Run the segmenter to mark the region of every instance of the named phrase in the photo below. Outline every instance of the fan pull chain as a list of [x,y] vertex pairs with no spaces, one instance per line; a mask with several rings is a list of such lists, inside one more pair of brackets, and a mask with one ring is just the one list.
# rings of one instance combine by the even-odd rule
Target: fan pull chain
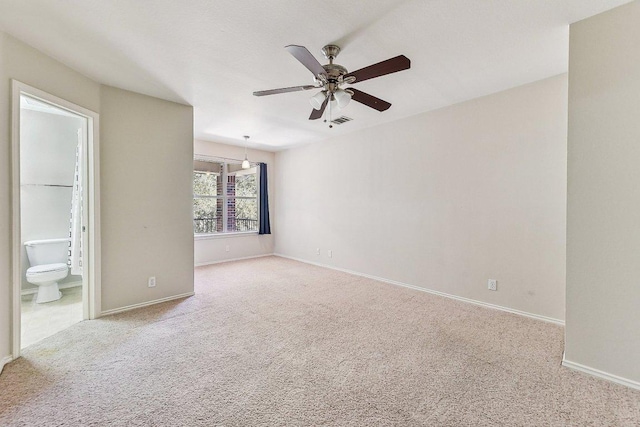
[[326,111],[323,111],[324,120],[322,121],[325,123],[327,123],[327,116],[329,113],[330,106],[330,102],[328,100],[327,102],[327,109],[324,110]]

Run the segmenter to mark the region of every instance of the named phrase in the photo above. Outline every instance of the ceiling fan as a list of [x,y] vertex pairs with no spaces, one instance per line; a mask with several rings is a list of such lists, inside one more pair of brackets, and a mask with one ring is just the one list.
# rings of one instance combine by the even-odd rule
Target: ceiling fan
[[309,100],[314,108],[308,120],[315,120],[322,117],[329,101],[336,101],[340,108],[345,107],[351,99],[379,111],[386,111],[392,104],[352,87],[345,89],[343,85],[358,83],[362,81],[405,70],[410,68],[410,61],[405,55],[400,55],[355,71],[350,72],[344,67],[333,62],[340,52],[340,47],[333,45],[326,45],[321,49],[329,64],[321,65],[313,55],[304,46],[290,45],[284,48],[314,74],[314,84],[252,92],[256,96],[261,96],[315,89],[322,89]]

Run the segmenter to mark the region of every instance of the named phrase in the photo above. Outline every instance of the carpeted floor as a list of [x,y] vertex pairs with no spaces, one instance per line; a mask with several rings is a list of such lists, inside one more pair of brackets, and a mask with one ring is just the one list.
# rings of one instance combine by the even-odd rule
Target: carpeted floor
[[0,425],[5,426],[381,426],[568,426],[640,426],[640,392],[562,368],[563,332],[562,327],[276,257],[269,257],[196,269],[196,297],[80,323],[28,348],[22,358],[7,365],[0,379]]

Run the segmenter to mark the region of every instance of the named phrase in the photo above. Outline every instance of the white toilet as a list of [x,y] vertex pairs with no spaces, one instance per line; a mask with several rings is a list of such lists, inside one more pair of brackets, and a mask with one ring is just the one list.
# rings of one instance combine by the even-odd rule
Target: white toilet
[[69,269],[67,264],[69,243],[69,238],[62,238],[60,239],[36,240],[24,242],[26,249],[28,259],[31,266],[26,273],[26,278],[28,282],[39,287],[36,299],[36,303],[44,303],[54,301],[60,299],[62,294],[59,290],[58,281],[67,277]]

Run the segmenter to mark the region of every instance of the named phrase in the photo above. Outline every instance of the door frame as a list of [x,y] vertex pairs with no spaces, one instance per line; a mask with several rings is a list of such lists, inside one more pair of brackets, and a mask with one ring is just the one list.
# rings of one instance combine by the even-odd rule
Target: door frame
[[95,319],[101,315],[101,306],[100,200],[99,123],[99,114],[95,112],[31,86],[16,80],[12,79],[11,141],[12,229],[12,310],[11,327],[12,339],[11,352],[14,359],[20,356],[21,348],[21,289],[22,279],[21,256],[22,247],[21,238],[20,185],[20,96],[23,94],[69,111],[87,119],[87,160],[85,193],[85,197],[87,233],[82,236],[86,244],[83,248],[86,269],[83,278],[83,319]]

